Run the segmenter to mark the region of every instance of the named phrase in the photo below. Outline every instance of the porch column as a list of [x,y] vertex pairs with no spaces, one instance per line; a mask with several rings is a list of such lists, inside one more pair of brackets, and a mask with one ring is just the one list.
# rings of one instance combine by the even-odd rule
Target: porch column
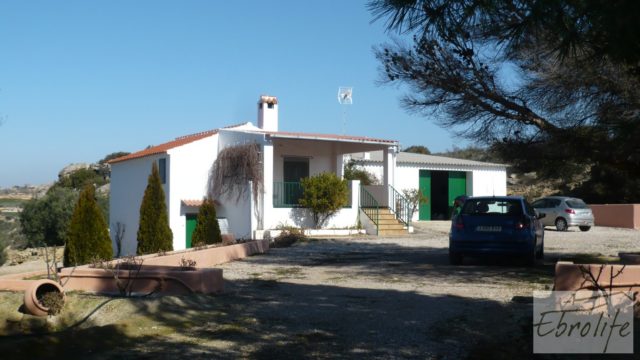
[[336,156],[336,174],[339,178],[343,179],[344,177],[344,155],[341,154]]
[[395,186],[395,179],[396,157],[396,151],[395,147],[390,147],[383,150],[383,185],[388,188],[388,185]]
[[274,160],[273,145],[270,141],[263,145],[263,179],[264,189],[261,213],[262,221],[262,229],[265,230],[271,227],[272,221],[272,217],[271,217],[273,206],[273,164]]

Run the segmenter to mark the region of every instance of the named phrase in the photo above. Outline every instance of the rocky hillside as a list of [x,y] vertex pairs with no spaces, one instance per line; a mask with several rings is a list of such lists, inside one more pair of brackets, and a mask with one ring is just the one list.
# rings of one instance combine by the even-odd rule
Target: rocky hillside
[[507,193],[510,195],[520,195],[531,201],[543,197],[561,193],[562,180],[539,180],[535,172],[531,173],[510,173],[507,179]]
[[[25,204],[30,200],[36,198],[45,201],[48,190],[54,187],[78,190],[87,184],[93,184],[99,187],[96,192],[102,199],[108,199],[109,191],[110,166],[106,162],[106,158],[97,163],[75,163],[64,167],[59,173],[57,181],[51,184],[37,185],[14,186],[9,188],[0,188],[0,252],[7,246],[20,249],[28,245],[28,239],[23,235],[20,223],[20,214]],[[23,254],[15,258],[10,256],[9,262],[19,262]],[[0,253],[0,264],[6,259],[7,253]],[[115,156],[121,153],[115,153],[107,156]],[[17,254],[12,250],[8,254]]]

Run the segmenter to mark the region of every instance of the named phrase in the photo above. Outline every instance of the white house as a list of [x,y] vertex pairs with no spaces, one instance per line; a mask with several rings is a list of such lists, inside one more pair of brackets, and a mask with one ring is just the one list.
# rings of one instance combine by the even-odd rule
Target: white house
[[[410,222],[405,209],[404,198],[398,195],[400,189],[419,186],[418,170],[422,169],[465,172],[467,180],[465,190],[466,194],[504,194],[506,190],[506,178],[504,166],[491,164],[484,167],[481,163],[467,164],[463,162],[431,168],[420,162],[396,165],[397,160],[408,156],[397,152],[398,141],[355,136],[284,132],[278,129],[278,100],[274,97],[261,95],[258,105],[258,126],[246,123],[180,137],[172,141],[129,154],[111,161],[110,229],[114,242],[118,227],[125,229],[122,239],[122,254],[133,254],[136,250],[136,236],[139,219],[139,209],[153,162],[158,164],[165,192],[170,226],[173,232],[173,246],[175,250],[191,247],[191,234],[194,228],[199,205],[207,192],[210,171],[220,151],[230,146],[252,143],[259,145],[262,167],[264,188],[256,200],[251,193],[238,201],[234,198],[215,199],[222,227],[237,238],[255,238],[280,225],[291,225],[308,228],[312,225],[308,209],[300,208],[297,201],[300,195],[300,179],[324,172],[332,172],[342,177],[345,160],[358,158],[358,154],[371,154],[371,157],[361,156],[362,165],[374,172],[380,180],[380,185],[361,187],[358,181],[349,182],[350,203],[328,222],[327,228],[342,228],[362,226],[370,233],[390,233],[408,230]],[[435,175],[432,179],[431,196],[438,181]],[[411,172],[413,180],[407,179]]]
[[[396,157],[395,177],[394,188],[400,191],[407,189],[418,189],[426,196],[428,201],[419,205],[419,211],[413,215],[412,221],[419,220],[442,220],[450,217],[453,200],[460,195],[477,196],[506,195],[506,165],[429,155],[403,152],[399,152]],[[383,160],[381,152],[363,153],[349,155],[357,165],[380,178],[383,167]]]

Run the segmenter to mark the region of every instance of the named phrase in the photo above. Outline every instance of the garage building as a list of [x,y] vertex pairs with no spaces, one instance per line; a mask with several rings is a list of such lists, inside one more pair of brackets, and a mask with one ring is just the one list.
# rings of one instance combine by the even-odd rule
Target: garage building
[[[407,189],[419,189],[427,197],[428,201],[420,205],[419,210],[414,216],[413,220],[445,220],[450,218],[452,202],[458,195],[479,196],[506,195],[506,165],[445,157],[404,152],[399,152],[397,156],[394,177],[396,190],[401,191]],[[383,174],[383,155],[381,151],[375,152],[351,154],[351,158],[358,166],[375,175],[380,180]]]

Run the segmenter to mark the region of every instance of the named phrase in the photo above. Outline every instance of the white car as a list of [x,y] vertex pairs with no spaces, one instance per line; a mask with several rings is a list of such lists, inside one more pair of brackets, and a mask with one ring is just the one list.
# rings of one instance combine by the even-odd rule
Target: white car
[[592,211],[583,200],[577,198],[561,196],[552,196],[538,199],[532,203],[532,207],[540,214],[547,215],[541,220],[544,226],[555,226],[558,231],[565,231],[571,226],[578,226],[581,231],[588,231],[594,224],[594,217]]

